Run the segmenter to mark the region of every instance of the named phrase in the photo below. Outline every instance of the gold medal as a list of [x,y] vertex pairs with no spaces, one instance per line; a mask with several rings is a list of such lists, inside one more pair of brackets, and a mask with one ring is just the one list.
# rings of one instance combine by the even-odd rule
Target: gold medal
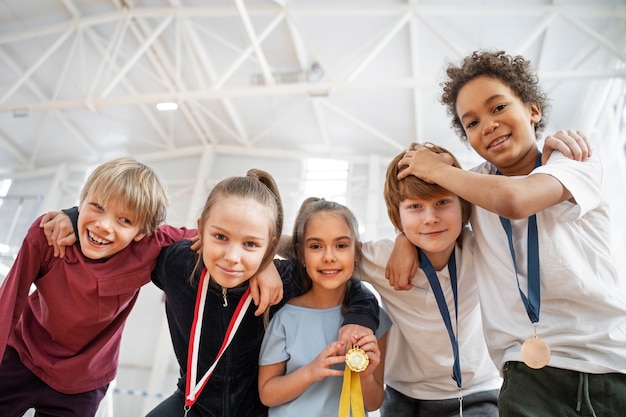
[[360,372],[364,371],[367,367],[369,363],[369,359],[367,355],[363,350],[359,348],[357,344],[354,344],[352,348],[347,352],[345,361],[347,365],[352,371],[356,372]]
[[551,357],[550,349],[546,343],[535,335],[535,336],[526,340],[521,347],[521,357],[525,364],[531,368],[536,369],[541,369],[547,365]]

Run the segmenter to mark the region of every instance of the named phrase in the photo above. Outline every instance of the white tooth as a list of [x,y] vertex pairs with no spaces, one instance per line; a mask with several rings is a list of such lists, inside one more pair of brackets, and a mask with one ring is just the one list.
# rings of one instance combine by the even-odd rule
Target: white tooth
[[96,238],[91,232],[88,232],[88,235],[91,240],[96,243],[104,245],[109,243],[110,242],[100,239]]

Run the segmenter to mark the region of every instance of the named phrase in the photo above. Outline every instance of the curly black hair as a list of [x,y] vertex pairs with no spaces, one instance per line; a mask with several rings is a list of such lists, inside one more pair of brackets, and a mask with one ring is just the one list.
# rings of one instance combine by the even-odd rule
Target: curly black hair
[[470,55],[464,58],[459,66],[450,63],[445,70],[448,79],[439,84],[443,90],[440,101],[446,108],[448,115],[452,117],[451,126],[464,142],[468,140],[462,123],[456,111],[456,103],[459,92],[466,83],[479,76],[485,76],[497,78],[512,89],[524,103],[534,103],[540,106],[542,113],[542,119],[534,125],[536,138],[540,140],[540,132],[545,128],[547,121],[546,116],[550,106],[546,95],[539,86],[538,77],[531,68],[530,61],[521,56],[514,56],[508,55],[503,51],[475,51]]

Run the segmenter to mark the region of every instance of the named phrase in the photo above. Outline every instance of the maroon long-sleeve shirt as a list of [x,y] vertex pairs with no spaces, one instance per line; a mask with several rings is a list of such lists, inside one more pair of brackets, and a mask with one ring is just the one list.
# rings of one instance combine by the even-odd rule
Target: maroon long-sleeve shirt
[[[160,250],[178,240],[195,235],[198,231],[162,226],[155,232],[130,245],[110,258],[96,261],[86,258],[77,244],[67,248],[64,259],[55,258],[37,219],[31,226],[24,240],[14,264],[0,288],[0,358],[2,358],[7,344],[16,349],[24,365],[48,385],[58,391],[69,394],[84,392],[103,386],[112,381],[116,374],[123,325],[138,297],[140,287],[149,282]],[[33,282],[37,288],[29,295]]]

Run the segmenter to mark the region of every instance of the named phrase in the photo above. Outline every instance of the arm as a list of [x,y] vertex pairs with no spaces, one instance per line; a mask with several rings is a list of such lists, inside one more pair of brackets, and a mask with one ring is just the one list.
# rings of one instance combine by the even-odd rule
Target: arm
[[[80,244],[78,237],[78,228],[77,224],[79,214],[78,207],[73,207],[59,212],[48,212],[41,220],[40,225],[43,229],[49,244],[54,247],[54,256],[64,257],[65,247],[70,246],[76,243]],[[188,239],[193,243],[192,250],[196,250],[199,246],[198,242],[199,238],[196,229],[189,229],[182,227],[178,228],[165,224],[161,224],[157,229],[154,234],[159,236],[155,241],[161,248],[166,247],[179,240],[184,239]]]
[[378,301],[374,293],[367,288],[363,283],[355,279],[351,279],[348,295],[349,304],[345,312],[343,325],[350,324],[356,324],[367,328],[371,330],[370,335],[378,328],[379,322],[379,306]]
[[387,263],[385,271],[385,276],[391,285],[397,290],[410,290],[413,286],[411,281],[416,272],[419,267],[419,264],[416,247],[409,241],[402,232],[395,238],[394,246]]
[[358,340],[368,335],[373,335],[379,324],[379,306],[378,301],[373,293],[361,282],[355,279],[351,279],[348,297],[349,303],[348,307],[345,312],[344,320],[338,334],[338,340],[343,342],[343,347],[340,353],[345,354],[352,344],[352,340]]
[[39,275],[44,257],[49,257],[48,249],[39,229],[37,222],[31,225],[9,272],[0,287],[0,323],[0,359],[4,356],[7,343],[26,305],[31,285]]
[[258,316],[264,313],[266,309],[270,306],[278,304],[283,299],[283,283],[276,267],[272,261],[269,265],[259,272],[249,280],[249,285],[252,297],[255,303],[258,307],[254,314]]
[[[438,160],[425,152],[422,146],[413,151],[409,151],[398,166],[408,165],[410,169],[400,172],[399,179],[411,174],[428,181],[436,183],[465,199],[481,207],[507,218],[516,219],[525,218],[546,208],[571,198],[569,191],[557,180],[548,175],[541,174],[529,176],[521,180],[499,176],[486,176],[481,174],[464,171],[463,175],[456,177],[455,168],[451,167],[440,154]],[[562,152],[566,157],[579,161],[585,161],[592,153],[588,138],[580,130],[559,130],[553,135],[546,136],[542,156],[542,163],[546,164],[553,151],[557,150]],[[443,171],[429,172],[440,167]],[[414,151],[419,156],[411,158]]]
[[399,180],[412,174],[426,181],[438,184],[468,201],[485,209],[504,217],[512,219],[520,219],[525,218],[546,208],[571,198],[569,191],[555,178],[546,174],[529,175],[523,178],[514,178],[498,175],[488,175],[463,170],[449,165],[443,157],[424,147],[419,147],[406,153],[405,157],[399,162],[399,166],[407,167],[399,173]]
[[320,381],[329,376],[342,376],[344,371],[340,370],[332,369],[330,365],[343,363],[346,357],[338,353],[343,347],[343,342],[333,342],[326,347],[315,359],[307,364],[300,367],[289,374],[285,374],[286,370],[286,362],[282,362],[270,365],[263,365],[259,367],[259,377],[258,381],[259,389],[259,393],[262,403],[270,407],[278,406],[296,398],[310,387],[315,382]]

